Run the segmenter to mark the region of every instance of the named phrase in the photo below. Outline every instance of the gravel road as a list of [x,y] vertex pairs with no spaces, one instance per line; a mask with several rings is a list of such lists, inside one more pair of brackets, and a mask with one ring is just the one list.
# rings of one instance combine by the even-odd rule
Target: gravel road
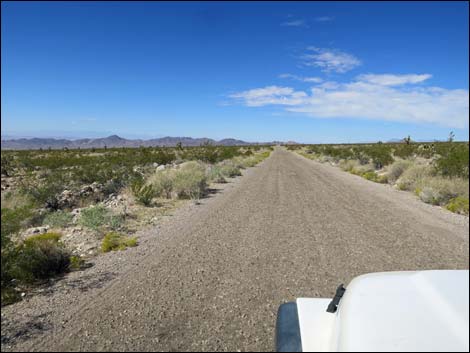
[[[389,186],[373,183],[330,166],[311,161],[293,153],[277,148],[268,159],[198,205],[190,205],[177,212],[159,227],[145,232],[138,248],[100,257],[92,269],[70,275],[76,281],[92,274],[99,283],[84,290],[70,285],[71,279],[55,293],[35,297],[2,309],[2,326],[13,327],[16,318],[44,318],[37,333],[28,335],[24,339],[2,338],[2,350],[60,350],[205,351],[268,351],[273,350],[275,315],[279,304],[300,297],[331,297],[339,283],[347,283],[354,277],[368,272],[427,269],[469,269],[468,217],[456,215],[442,209],[424,204],[411,194],[395,190]],[[101,277],[110,274],[111,278]]]

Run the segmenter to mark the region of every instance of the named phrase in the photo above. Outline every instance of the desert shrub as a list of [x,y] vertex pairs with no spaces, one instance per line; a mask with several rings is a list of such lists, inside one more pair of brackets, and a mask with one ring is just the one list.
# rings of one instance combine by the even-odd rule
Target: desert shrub
[[70,213],[65,211],[59,210],[57,211],[48,213],[45,217],[43,221],[43,224],[58,228],[63,228],[67,226],[72,223],[73,217],[74,216]]
[[377,177],[377,175],[374,171],[370,171],[368,172],[367,172],[363,174],[362,173],[362,177],[368,180],[375,181],[376,181]]
[[97,231],[103,228],[108,228],[113,230],[117,230],[121,228],[125,218],[124,215],[116,214],[112,212],[107,208],[101,205],[97,205],[81,210],[80,216],[78,220],[78,224],[93,230]]
[[400,177],[404,172],[404,171],[413,165],[413,162],[412,162],[408,160],[397,160],[390,165],[387,171],[387,175],[388,179],[390,182],[394,182],[400,178]]
[[18,208],[27,207],[33,208],[36,206],[31,196],[24,193],[19,192],[15,191],[10,191],[6,192],[2,192],[1,203],[2,208],[7,208],[14,209]]
[[417,191],[418,195],[423,202],[435,205],[438,205],[440,202],[440,195],[438,191],[430,187],[425,187],[423,188],[418,188]]
[[452,212],[462,214],[468,215],[469,213],[469,199],[461,196],[458,196],[458,197],[451,199],[446,206],[447,209]]
[[357,169],[359,166],[359,162],[356,160],[346,160],[342,159],[341,161],[340,159],[339,166],[340,168],[345,171],[350,172],[354,169]]
[[393,153],[395,157],[399,157],[405,159],[410,157],[414,155],[416,149],[414,144],[400,144],[396,146]]
[[321,163],[330,163],[335,162],[335,158],[328,155],[321,155],[317,157],[319,158],[315,158]]
[[150,206],[152,202],[152,201],[156,194],[156,190],[152,184],[144,184],[143,179],[138,178],[134,181],[131,187],[131,189],[135,198],[137,202],[145,206]]
[[239,157],[235,157],[229,160],[225,161],[224,162],[223,160],[222,165],[227,164],[232,165],[238,168],[239,169],[245,169],[245,167],[244,163],[243,158]]
[[42,206],[45,205],[52,209],[58,209],[58,204],[57,197],[62,191],[66,189],[68,184],[65,180],[66,176],[62,173],[57,171],[48,171],[43,179],[38,181],[34,181],[27,178],[22,181],[21,192],[31,197],[37,204]]
[[439,205],[446,205],[450,200],[460,196],[467,198],[469,193],[468,189],[469,185],[468,180],[456,178],[448,178],[437,176],[432,177],[424,177],[416,182],[417,193],[423,202]]
[[221,167],[218,165],[212,165],[207,169],[206,173],[208,180],[209,180],[216,183],[224,183],[227,181],[226,180]]
[[36,280],[46,279],[64,272],[68,269],[70,262],[70,254],[60,242],[59,242],[61,235],[56,233],[48,233],[29,237],[17,247],[16,252],[12,259],[14,263],[10,264],[9,268],[11,277],[26,282],[32,282]]
[[4,151],[2,151],[1,160],[1,174],[7,176],[13,175],[12,174],[14,169],[13,162],[13,156],[8,154]]
[[425,165],[413,165],[405,170],[402,174],[400,178],[398,179],[397,184],[400,190],[404,190],[413,191],[418,187],[417,182],[422,179],[431,176],[435,174],[434,170],[431,166]]
[[108,209],[103,206],[99,205],[98,206],[94,206],[86,208],[81,211],[80,216],[78,220],[78,224],[91,229],[96,230],[106,225],[110,218],[110,213]]
[[368,154],[371,158],[373,162],[376,169],[380,169],[387,165],[391,164],[394,160],[391,154],[391,152],[389,148],[377,147],[372,149],[371,149],[367,152]]
[[375,172],[375,170],[374,165],[370,164],[367,164],[363,165],[359,164],[354,168],[349,171],[353,174],[362,176],[364,174],[370,172]]
[[231,160],[227,161],[224,161],[219,164],[220,170],[223,176],[227,177],[231,177],[240,176],[241,174],[240,166],[238,164]]
[[459,143],[448,143],[439,145],[437,152],[439,153],[440,157],[436,160],[435,165],[437,172],[442,175],[452,177],[456,177],[469,178],[469,150],[468,145]]
[[107,224],[106,222],[107,227],[113,230],[118,230],[122,227],[125,220],[125,216],[121,214],[110,214],[107,220]]
[[153,186],[154,190],[156,196],[171,198],[172,190],[173,192],[173,187],[175,171],[173,170],[162,170],[164,171],[159,171],[155,173],[149,178],[148,183]]
[[137,237],[127,237],[119,233],[115,232],[110,232],[105,235],[102,242],[101,248],[103,252],[106,252],[118,250],[123,250],[129,247],[133,247],[137,245]]
[[173,186],[174,190],[179,198],[183,198],[198,199],[203,195],[207,186],[207,181],[205,173],[205,168],[202,164],[195,162],[190,162],[182,164],[176,172],[174,176],[173,182]]
[[2,243],[4,236],[16,233],[34,223],[37,213],[31,206],[27,205],[28,206],[19,207],[14,209],[4,208],[1,209],[1,227]]
[[374,171],[370,171],[363,173],[361,176],[366,179],[377,183],[387,183],[387,179],[386,175],[379,175]]
[[254,166],[259,163],[260,159],[255,156],[250,156],[252,157],[244,158],[241,161],[241,162],[244,168],[249,168]]
[[103,186],[103,190],[102,190],[104,195],[109,195],[119,193],[119,192],[124,186],[124,184],[123,180],[121,180],[114,178],[115,179],[108,180]]

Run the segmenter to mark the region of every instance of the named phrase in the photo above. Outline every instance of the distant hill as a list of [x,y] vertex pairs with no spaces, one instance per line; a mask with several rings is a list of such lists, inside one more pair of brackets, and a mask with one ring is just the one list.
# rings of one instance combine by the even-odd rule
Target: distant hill
[[25,150],[26,149],[60,149],[66,147],[71,149],[78,148],[89,148],[118,147],[138,147],[142,146],[149,147],[172,147],[180,143],[184,146],[199,146],[205,143],[209,143],[215,145],[231,146],[256,144],[230,138],[217,141],[212,139],[206,138],[176,137],[165,137],[146,140],[138,139],[127,139],[114,135],[103,138],[86,138],[73,140],[65,139],[43,138],[32,138],[2,139],[1,144],[1,149]]

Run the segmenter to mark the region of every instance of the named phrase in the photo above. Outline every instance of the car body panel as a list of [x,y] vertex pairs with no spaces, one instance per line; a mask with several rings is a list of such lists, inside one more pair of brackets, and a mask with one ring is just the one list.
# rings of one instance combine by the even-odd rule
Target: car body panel
[[330,299],[318,299],[298,298],[297,302],[302,345],[303,351],[469,351],[469,270],[439,270],[435,271],[390,272],[369,274],[357,277],[350,282],[343,297],[340,302],[336,313],[325,312]]

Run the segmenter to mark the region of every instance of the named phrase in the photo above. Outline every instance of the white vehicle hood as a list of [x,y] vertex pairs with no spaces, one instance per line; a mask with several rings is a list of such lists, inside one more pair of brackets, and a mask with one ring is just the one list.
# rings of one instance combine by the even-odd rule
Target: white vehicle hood
[[[349,284],[335,314],[326,313],[325,299],[298,299],[299,321],[301,327],[302,345],[303,351],[329,350],[334,351],[469,351],[469,271],[421,271],[419,272],[394,272],[369,274],[357,277]],[[317,310],[321,303],[322,311]]]

